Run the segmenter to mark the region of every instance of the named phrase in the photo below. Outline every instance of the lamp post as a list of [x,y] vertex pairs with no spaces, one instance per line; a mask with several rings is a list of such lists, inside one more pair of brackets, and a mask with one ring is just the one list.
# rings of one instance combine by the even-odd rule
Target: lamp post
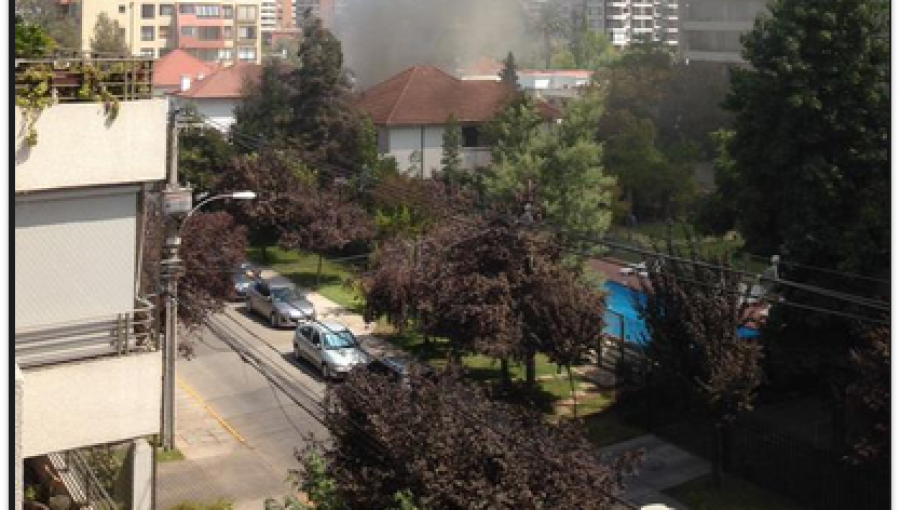
[[[172,220],[167,222],[167,233],[164,247],[166,256],[161,262],[161,277],[166,298],[165,305],[166,312],[164,358],[162,435],[164,449],[171,450],[174,446],[174,418],[175,412],[174,397],[177,342],[178,279],[185,271],[178,254],[181,242],[181,231],[192,215],[203,206],[213,201],[226,199],[251,200],[256,198],[256,193],[252,191],[239,191],[214,196],[203,200],[187,212],[180,222]],[[182,194],[183,190],[168,190],[173,194]]]

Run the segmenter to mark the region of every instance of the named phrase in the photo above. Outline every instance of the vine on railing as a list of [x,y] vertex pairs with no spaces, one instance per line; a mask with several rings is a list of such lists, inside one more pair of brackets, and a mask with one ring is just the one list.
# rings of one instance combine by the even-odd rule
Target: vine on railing
[[22,109],[24,118],[25,142],[30,148],[37,144],[37,132],[35,125],[38,117],[43,110],[53,104],[54,100],[51,84],[53,73],[52,69],[46,65],[39,65],[28,68],[17,81],[21,82],[24,86],[16,90],[15,104]]

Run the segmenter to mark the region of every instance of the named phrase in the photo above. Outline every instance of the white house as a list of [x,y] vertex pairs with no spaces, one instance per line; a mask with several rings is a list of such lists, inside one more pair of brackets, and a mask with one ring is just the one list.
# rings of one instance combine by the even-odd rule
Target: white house
[[[36,146],[26,143],[27,128],[21,108],[16,108],[14,137],[15,287],[15,457],[16,508],[22,508],[23,485],[31,474],[52,470],[67,474],[63,479],[80,487],[72,493],[77,502],[99,508],[105,500],[77,501],[86,494],[97,496],[83,463],[83,448],[114,444],[124,445],[132,451],[128,467],[131,482],[129,508],[150,510],[152,498],[152,450],[145,439],[160,432],[162,362],[151,304],[139,291],[145,191],[165,178],[167,105],[165,99],[155,98],[147,91],[121,96],[117,118],[108,119],[100,102],[79,102],[70,91],[60,91],[60,102],[45,109],[34,125],[38,136]],[[77,60],[56,59],[52,61],[16,61],[16,75],[33,65],[50,65],[63,75]],[[145,66],[139,86],[127,85],[125,90],[140,90],[149,83],[150,61],[141,61]],[[107,60],[96,65],[113,66],[121,61]]]
[[[423,177],[429,177],[440,168],[446,124],[452,113],[460,125],[462,133],[461,155],[464,169],[475,169],[488,166],[491,160],[489,145],[482,132],[483,125],[494,117],[513,96],[513,90],[502,82],[474,80],[469,81],[456,78],[440,69],[430,66],[414,66],[359,94],[356,99],[356,106],[370,116],[377,129],[379,153],[394,156],[402,171],[414,171]],[[549,121],[558,116],[558,112],[548,104],[539,102],[540,113]]]
[[217,68],[211,74],[193,82],[188,81],[182,83],[180,91],[172,94],[174,105],[191,107],[217,129],[224,132],[228,130],[235,121],[235,109],[243,101],[246,84],[259,79],[261,72],[261,65],[253,63],[241,62],[230,66]]

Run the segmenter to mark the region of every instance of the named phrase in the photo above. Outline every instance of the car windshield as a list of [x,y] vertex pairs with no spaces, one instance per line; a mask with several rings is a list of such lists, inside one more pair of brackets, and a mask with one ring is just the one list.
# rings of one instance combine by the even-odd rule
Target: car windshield
[[282,301],[288,302],[300,299],[303,297],[293,288],[289,287],[277,287],[271,289],[272,294],[275,299]]
[[324,345],[326,349],[336,349],[356,347],[358,345],[356,339],[349,330],[342,330],[340,331],[332,331],[324,333],[325,340]]

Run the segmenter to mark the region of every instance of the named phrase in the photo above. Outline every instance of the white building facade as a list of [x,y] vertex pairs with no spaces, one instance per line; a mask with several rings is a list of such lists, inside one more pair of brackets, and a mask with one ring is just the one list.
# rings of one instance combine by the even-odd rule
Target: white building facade
[[593,30],[603,32],[614,46],[621,49],[638,40],[649,40],[661,42],[672,47],[677,47],[679,43],[679,7],[678,0],[586,0],[584,5],[588,27]]

